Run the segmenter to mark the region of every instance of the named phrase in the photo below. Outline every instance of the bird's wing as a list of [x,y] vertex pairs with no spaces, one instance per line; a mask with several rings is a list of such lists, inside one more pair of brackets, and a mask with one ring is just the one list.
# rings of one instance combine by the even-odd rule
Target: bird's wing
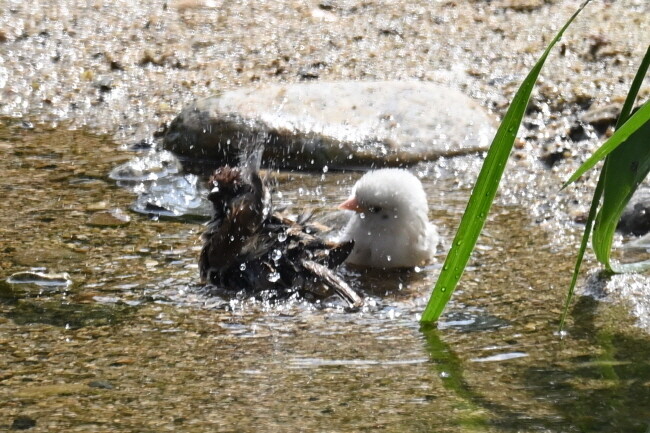
[[345,281],[325,266],[310,260],[303,260],[301,263],[304,268],[310,273],[316,277],[348,303],[351,308],[360,308],[363,304],[363,298],[358,295]]

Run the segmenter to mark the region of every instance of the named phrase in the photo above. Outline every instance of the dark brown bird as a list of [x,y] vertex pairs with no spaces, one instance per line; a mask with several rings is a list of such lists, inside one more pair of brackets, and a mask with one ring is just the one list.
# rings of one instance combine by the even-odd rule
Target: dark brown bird
[[308,217],[302,217],[295,221],[273,213],[269,193],[258,173],[262,149],[257,148],[237,167],[224,166],[216,170],[209,180],[211,191],[208,196],[213,205],[213,215],[202,237],[204,242],[199,261],[201,280],[227,290],[245,290],[256,293],[274,290],[280,297],[297,292],[322,298],[337,294],[352,307],[362,306],[362,298],[339,277],[333,270],[345,260],[352,250],[354,242],[334,243],[325,241],[311,234],[318,230],[308,223]]

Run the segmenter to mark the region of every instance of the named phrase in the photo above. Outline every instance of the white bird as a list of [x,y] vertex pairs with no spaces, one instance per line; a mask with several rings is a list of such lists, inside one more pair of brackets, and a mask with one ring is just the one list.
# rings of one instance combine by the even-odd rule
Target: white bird
[[341,241],[354,240],[354,247],[346,262],[355,265],[370,267],[390,268],[422,266],[432,259],[439,241],[438,233],[435,226],[429,222],[427,198],[421,183],[415,175],[404,169],[389,168],[368,172],[357,181],[349,198],[338,207],[342,209],[355,211],[342,233]]

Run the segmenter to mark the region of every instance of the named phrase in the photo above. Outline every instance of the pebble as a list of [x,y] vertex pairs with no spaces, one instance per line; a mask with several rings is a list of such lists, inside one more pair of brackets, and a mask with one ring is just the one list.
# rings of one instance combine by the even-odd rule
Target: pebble
[[44,273],[38,272],[27,271],[23,272],[18,272],[13,274],[7,278],[7,282],[11,284],[32,284],[43,287],[66,287],[72,284],[69,274],[65,273]]
[[108,204],[107,202],[102,200],[94,203],[92,203],[86,207],[86,210],[91,211],[102,211],[108,209]]
[[620,113],[621,108],[621,104],[609,104],[604,106],[596,106],[592,107],[581,116],[581,120],[586,123],[590,124],[599,129],[604,130],[610,126],[614,127]]
[[93,381],[88,383],[88,386],[92,388],[102,389],[106,389],[109,390],[114,388],[114,387],[110,382],[98,380],[99,381]]
[[480,105],[459,91],[432,83],[415,81],[338,81],[276,85],[242,88],[199,100],[185,108],[170,125],[163,142],[164,148],[186,158],[232,162],[237,160],[241,147],[252,141],[263,140],[267,143],[265,155],[281,166],[303,169],[321,169],[326,166],[336,168],[408,165],[441,157],[472,153],[486,150],[495,132],[493,119]]
[[37,422],[30,417],[21,415],[14,418],[11,428],[13,430],[25,430],[30,429],[36,426]]

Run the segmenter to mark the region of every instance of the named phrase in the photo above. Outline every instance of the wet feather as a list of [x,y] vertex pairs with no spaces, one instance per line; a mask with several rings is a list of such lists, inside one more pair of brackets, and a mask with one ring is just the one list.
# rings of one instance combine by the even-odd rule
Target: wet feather
[[309,224],[310,215],[303,215],[295,221],[273,212],[269,193],[259,175],[259,158],[247,156],[240,167],[225,166],[216,170],[209,180],[211,190],[208,196],[213,205],[213,215],[202,236],[204,244],[199,259],[199,268],[202,281],[224,289],[236,291],[243,290],[254,292],[275,291],[281,296],[298,292],[321,298],[337,294],[353,308],[362,305],[362,298],[342,279],[336,274],[335,269],[348,257],[354,245],[354,241],[331,242],[314,235],[319,229]]

